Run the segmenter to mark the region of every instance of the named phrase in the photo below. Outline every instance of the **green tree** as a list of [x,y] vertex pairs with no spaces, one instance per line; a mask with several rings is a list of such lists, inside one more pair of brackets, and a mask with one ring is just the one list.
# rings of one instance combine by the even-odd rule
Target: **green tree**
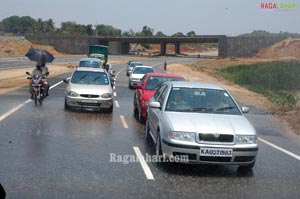
[[64,34],[79,35],[91,35],[93,34],[92,25],[87,25],[87,26],[79,24],[78,24],[75,22],[67,21],[69,22],[63,22],[61,23],[61,27],[60,32]]
[[20,16],[12,16],[2,20],[2,24],[4,32],[8,33],[12,33],[15,35],[23,35],[29,33],[33,33],[34,28],[36,21],[32,18],[28,16],[18,17]]
[[182,32],[178,32],[174,34],[171,36],[178,37],[184,37],[185,36]]
[[186,34],[188,37],[195,37],[196,35],[195,31],[191,31]]
[[55,28],[54,21],[51,19],[48,20],[44,22],[45,28],[45,32],[47,33],[51,33],[55,32]]
[[119,29],[112,27],[114,26],[101,24],[96,26],[96,34],[100,36],[120,36],[122,35],[122,31]]
[[154,29],[149,28],[151,27],[143,26],[142,30],[141,34],[142,32],[142,36],[153,36]]
[[2,35],[4,32],[4,27],[2,21],[0,23],[0,34]]
[[163,36],[161,37],[166,36],[162,31],[158,31],[156,34],[156,36]]
[[94,31],[93,32],[93,27],[92,29],[93,25],[91,24],[87,25],[84,27],[86,28],[85,32],[88,36],[92,36]]
[[24,35],[29,33],[33,33],[34,27],[36,22],[35,19],[32,18],[28,16],[22,16],[24,17],[20,17],[20,29],[19,34]]
[[128,31],[123,32],[123,34],[121,35],[126,36],[135,36],[135,32],[131,29]]
[[39,19],[37,20],[34,28],[34,33],[39,34],[44,33],[44,23],[42,19],[41,18],[37,18]]
[[11,33],[16,34],[19,32],[20,32],[20,17],[16,16],[13,16],[6,18],[2,20],[3,27],[5,32],[7,33]]

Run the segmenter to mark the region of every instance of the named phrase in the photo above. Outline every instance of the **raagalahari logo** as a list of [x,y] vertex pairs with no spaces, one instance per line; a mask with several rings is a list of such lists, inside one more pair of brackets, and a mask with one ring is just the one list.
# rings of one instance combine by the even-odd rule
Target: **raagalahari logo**
[[297,3],[293,2],[282,2],[278,3],[274,2],[261,2],[260,7],[261,9],[268,10],[293,10],[298,8],[298,7]]

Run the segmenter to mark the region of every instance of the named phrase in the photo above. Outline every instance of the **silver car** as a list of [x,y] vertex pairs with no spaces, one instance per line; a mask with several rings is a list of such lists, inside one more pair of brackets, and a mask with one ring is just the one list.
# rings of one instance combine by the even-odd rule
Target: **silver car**
[[239,108],[237,104],[230,94],[223,88],[213,84],[197,82],[170,81],[162,84],[156,92],[149,102],[148,116],[146,121],[145,132],[145,138],[147,141],[152,138],[156,146],[156,155],[159,157],[167,157],[167,161],[171,157],[179,160],[183,160],[189,163],[220,164],[238,165],[240,170],[246,171],[251,170],[255,163],[258,148],[256,131],[250,122],[242,115],[250,110],[246,107]]
[[143,64],[144,63],[133,61],[131,61],[127,63],[126,73],[128,77],[133,70],[135,66],[142,66]]
[[104,69],[99,68],[83,67],[79,67],[74,70],[70,80],[64,79],[64,82],[68,84],[65,91],[65,108],[68,109],[70,108],[79,109],[93,110],[106,109],[110,112],[114,111],[113,110],[113,89],[112,89],[109,77],[107,73]]

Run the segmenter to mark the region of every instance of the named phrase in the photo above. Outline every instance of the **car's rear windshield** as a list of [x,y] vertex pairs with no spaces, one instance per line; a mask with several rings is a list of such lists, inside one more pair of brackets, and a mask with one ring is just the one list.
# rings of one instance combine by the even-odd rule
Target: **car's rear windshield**
[[78,84],[83,84],[100,85],[107,85],[109,84],[109,80],[107,75],[105,72],[101,72],[83,71],[75,71],[71,79],[71,83]]
[[199,112],[203,113],[226,114],[232,114],[237,115],[241,114],[239,109],[229,94],[224,90],[209,89],[195,88],[190,88],[174,87],[170,92],[166,106],[166,111],[187,112]]
[[136,67],[133,72],[133,74],[145,74],[149,73],[154,72],[153,68],[148,68],[140,67]]
[[100,63],[96,61],[80,61],[79,66],[80,67],[87,67],[100,68]]
[[140,62],[131,62],[130,65],[131,67],[140,66],[144,65]]
[[160,84],[166,81],[185,81],[185,79],[184,78],[176,77],[171,77],[155,76],[150,76],[146,86],[147,91],[148,90],[156,90]]

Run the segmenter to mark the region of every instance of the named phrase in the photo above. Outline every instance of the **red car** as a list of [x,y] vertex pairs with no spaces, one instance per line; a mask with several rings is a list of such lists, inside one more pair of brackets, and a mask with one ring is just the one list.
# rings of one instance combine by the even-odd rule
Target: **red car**
[[149,73],[145,75],[144,75],[140,82],[140,83],[135,86],[136,90],[134,97],[133,105],[134,107],[134,112],[140,122],[145,121],[145,120],[147,116],[148,103],[149,99],[153,96],[156,90],[157,86],[163,82],[168,81],[185,81],[184,77],[183,77],[179,75],[164,73]]

